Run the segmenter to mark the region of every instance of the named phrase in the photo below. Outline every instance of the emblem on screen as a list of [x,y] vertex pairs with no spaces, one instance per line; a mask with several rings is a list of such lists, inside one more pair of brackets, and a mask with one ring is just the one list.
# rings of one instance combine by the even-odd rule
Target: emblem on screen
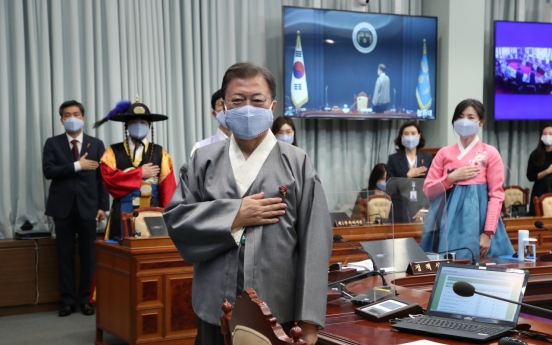
[[355,26],[352,36],[353,43],[357,50],[362,53],[370,53],[375,47],[377,43],[377,34],[375,28],[370,24],[366,22],[361,22]]

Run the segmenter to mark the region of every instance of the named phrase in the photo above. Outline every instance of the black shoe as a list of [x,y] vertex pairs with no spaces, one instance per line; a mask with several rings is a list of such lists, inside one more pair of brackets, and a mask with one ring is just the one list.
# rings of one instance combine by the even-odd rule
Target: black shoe
[[83,315],[88,315],[86,316],[94,315],[95,313],[95,309],[93,305],[88,303],[86,303],[80,305],[80,308]]
[[75,305],[62,304],[62,306],[59,311],[58,315],[61,317],[63,317],[71,315],[75,310]]

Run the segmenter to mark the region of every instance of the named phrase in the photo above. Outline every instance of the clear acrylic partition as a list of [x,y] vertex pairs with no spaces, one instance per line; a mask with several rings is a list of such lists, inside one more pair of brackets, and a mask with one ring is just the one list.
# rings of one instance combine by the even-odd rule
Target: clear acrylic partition
[[[386,192],[392,200],[394,217],[394,238],[414,237],[419,238],[419,244],[430,260],[437,260],[455,257],[456,253],[450,251],[450,244],[449,223],[447,213],[447,191],[445,185],[439,181],[428,183],[424,189],[425,178],[392,178],[387,181]],[[403,255],[404,248],[399,242],[395,247],[395,251],[399,251],[395,255],[396,259]],[[471,257],[471,253],[462,251],[458,253],[459,257]],[[404,224],[410,222],[410,226]]]
[[[394,254],[387,251],[380,253],[381,246],[377,245],[378,253],[374,254],[374,250],[368,250],[362,247],[363,240],[359,241],[359,237],[375,239],[370,244],[388,241],[394,239],[394,222],[393,207],[391,197],[382,190],[365,190],[358,191],[331,193],[326,194],[333,227],[341,228],[333,233],[343,236],[344,240],[359,248],[369,253],[363,258],[359,259],[359,250],[350,251],[350,255],[346,256],[342,263],[343,267],[356,268],[359,274],[365,272],[370,275],[380,275],[384,278],[377,277],[377,286],[362,294],[370,294],[369,298],[378,300],[385,296],[394,294],[395,290],[388,285],[383,286],[383,282],[391,283],[395,278],[395,270],[390,269],[394,266]],[[381,255],[383,259],[372,260],[371,255]],[[387,267],[379,267],[377,262],[385,262]],[[374,270],[374,260],[377,264]]]
[[[360,272],[374,270],[373,263],[376,262],[376,269],[383,274],[384,279],[377,279],[378,285],[370,290],[362,292],[357,289],[353,292],[369,295],[375,301],[395,293],[394,284],[396,273],[406,271],[412,261],[440,260],[455,255],[449,246],[449,221],[447,215],[447,190],[442,182],[436,182],[424,187],[425,178],[390,178],[386,184],[386,190],[366,190],[326,194],[334,228],[339,227],[333,234],[338,234],[356,246],[362,246],[374,260],[359,259],[359,251],[351,251],[342,264],[347,267],[354,267]],[[419,241],[421,259],[411,260],[411,251],[406,252],[406,241],[401,239],[412,237]],[[470,252],[459,251],[457,256],[461,258],[470,256]],[[354,287],[356,284],[348,284],[347,288]],[[359,236],[370,240],[358,240]],[[434,269],[436,265],[430,266]]]

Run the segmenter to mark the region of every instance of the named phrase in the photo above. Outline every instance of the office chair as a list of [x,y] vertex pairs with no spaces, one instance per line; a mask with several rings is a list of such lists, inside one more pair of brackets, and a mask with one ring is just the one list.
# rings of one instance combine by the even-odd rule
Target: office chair
[[224,314],[220,319],[222,334],[224,335],[225,345],[293,345],[306,344],[301,338],[302,332],[296,323],[290,332],[293,338],[289,337],[284,331],[273,315],[265,302],[259,299],[256,293],[252,288],[248,288],[242,294],[236,298],[236,302],[234,308],[226,299],[222,305],[222,309]]
[[160,207],[145,207],[136,209],[131,213],[121,212],[121,218],[123,229],[123,236],[126,237],[134,235],[136,231],[140,232],[142,238],[151,236],[144,220],[144,217],[162,217],[164,209]]

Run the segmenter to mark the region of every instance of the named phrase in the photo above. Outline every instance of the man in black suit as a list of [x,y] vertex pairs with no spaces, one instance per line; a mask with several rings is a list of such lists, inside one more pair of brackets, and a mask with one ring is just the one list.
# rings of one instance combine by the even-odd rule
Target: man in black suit
[[[52,180],[49,191],[45,214],[54,218],[59,272],[59,285],[62,305],[58,316],[67,316],[75,311],[76,303],[80,304],[81,312],[85,315],[93,315],[96,311],[90,303],[90,295],[95,266],[95,253],[94,242],[96,238],[96,222],[103,220],[109,205],[108,193],[104,188],[98,163],[105,150],[103,141],[85,134],[81,131],[85,120],[83,105],[74,100],[65,102],[60,106],[59,111],[66,133],[46,139],[43,154],[43,172],[46,179]],[[77,297],[75,286],[75,235],[78,235],[78,244],[80,263],[80,271],[79,292]]]

